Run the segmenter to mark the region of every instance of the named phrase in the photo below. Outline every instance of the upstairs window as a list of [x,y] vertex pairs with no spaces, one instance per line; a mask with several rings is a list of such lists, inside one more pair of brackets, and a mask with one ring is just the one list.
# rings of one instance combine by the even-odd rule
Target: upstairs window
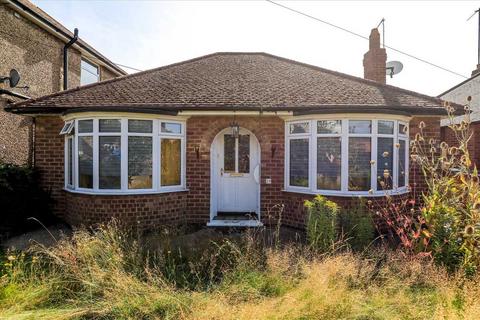
[[98,82],[100,81],[100,76],[99,67],[93,64],[86,60],[82,59],[81,62],[81,74],[80,85],[85,85]]

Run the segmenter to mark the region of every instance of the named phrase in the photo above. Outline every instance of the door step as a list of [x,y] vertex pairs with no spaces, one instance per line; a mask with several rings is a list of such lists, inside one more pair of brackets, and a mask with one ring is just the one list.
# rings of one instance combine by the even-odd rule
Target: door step
[[248,227],[258,227],[263,225],[258,219],[257,213],[253,212],[218,212],[216,216],[206,225],[209,226],[216,226],[220,227],[225,226]]
[[258,220],[258,216],[257,213],[253,212],[218,212],[216,216],[212,219],[215,220]]

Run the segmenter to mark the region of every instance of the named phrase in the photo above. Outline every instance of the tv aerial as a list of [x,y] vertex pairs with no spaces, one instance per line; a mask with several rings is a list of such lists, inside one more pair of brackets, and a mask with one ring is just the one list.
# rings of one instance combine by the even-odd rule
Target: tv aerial
[[17,70],[13,69],[11,69],[9,73],[9,76],[5,77],[0,77],[0,83],[6,82],[7,81],[9,82],[9,86],[12,88],[16,87],[18,83],[20,80],[20,76]]
[[393,75],[395,75],[399,73],[403,70],[403,64],[399,61],[390,61],[386,63],[386,74],[390,76],[390,78],[393,78]]

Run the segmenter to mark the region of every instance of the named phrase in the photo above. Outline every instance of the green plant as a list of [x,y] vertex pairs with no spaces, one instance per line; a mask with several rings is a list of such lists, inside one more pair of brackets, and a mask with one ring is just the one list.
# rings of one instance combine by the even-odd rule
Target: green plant
[[470,115],[471,111],[469,105],[471,99],[469,96],[465,111],[465,116],[461,122],[456,121],[454,109],[448,102],[445,106],[448,112],[450,120],[449,128],[456,139],[455,145],[451,146],[444,142],[439,143],[433,139],[426,139],[424,132],[425,125],[422,121],[419,126],[420,131],[412,142],[412,161],[420,167],[427,185],[427,190],[423,195],[423,205],[420,213],[424,221],[423,230],[419,230],[417,236],[424,238],[427,245],[425,250],[430,251],[437,262],[446,266],[450,271],[461,267],[470,275],[477,272],[480,267],[480,183],[477,169],[471,158],[469,150],[472,134],[470,127]]
[[342,208],[339,215],[340,227],[350,247],[355,251],[362,251],[373,242],[375,234],[375,226],[370,212],[364,200],[358,200],[349,208]]
[[0,163],[0,201],[2,208],[0,218],[0,236],[4,233],[12,234],[19,233],[34,227],[39,228],[38,223],[30,222],[28,218],[33,217],[47,225],[55,221],[54,217],[51,213],[52,200],[48,192],[44,191],[40,186],[39,181],[39,172],[31,167]]
[[307,200],[304,204],[307,210],[307,225],[306,223],[307,238],[309,245],[313,248],[320,251],[325,252],[333,248],[337,239],[337,215],[339,211],[339,207],[336,203],[325,198],[319,195],[318,195],[311,201]]

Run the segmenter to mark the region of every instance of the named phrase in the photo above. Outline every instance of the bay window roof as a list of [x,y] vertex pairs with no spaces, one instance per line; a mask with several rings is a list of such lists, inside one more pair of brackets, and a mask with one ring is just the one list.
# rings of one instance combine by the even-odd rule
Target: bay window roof
[[306,64],[265,53],[215,53],[182,62],[89,85],[10,105],[7,109],[12,112],[29,114],[74,112],[81,111],[123,111],[156,113],[169,112],[174,114],[180,111],[191,110],[204,111],[209,110],[290,111],[295,114],[348,112],[363,113],[383,113],[411,115],[446,115],[441,99]]

